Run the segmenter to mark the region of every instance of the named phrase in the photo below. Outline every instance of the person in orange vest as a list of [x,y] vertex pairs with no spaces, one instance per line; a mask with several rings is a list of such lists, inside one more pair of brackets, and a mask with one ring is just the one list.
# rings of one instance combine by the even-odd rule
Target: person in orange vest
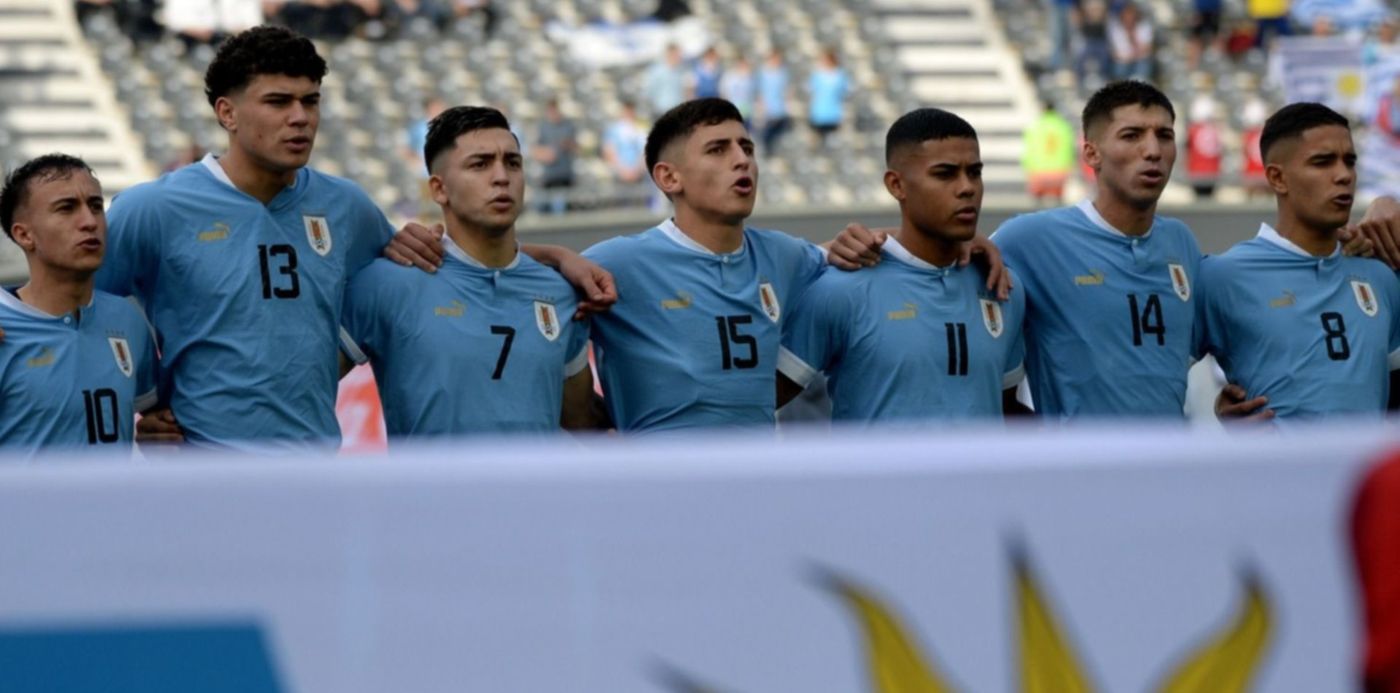
[[1023,139],[1022,165],[1026,175],[1028,192],[1039,206],[1046,199],[1056,206],[1062,202],[1066,182],[1073,169],[1075,161],[1075,135],[1073,126],[1056,110],[1053,103],[1047,103],[1042,115],[1024,132]]
[[1210,199],[1213,195],[1220,175],[1223,151],[1220,126],[1216,120],[1216,102],[1207,94],[1201,94],[1192,102],[1187,137],[1187,173],[1190,184],[1198,199]]

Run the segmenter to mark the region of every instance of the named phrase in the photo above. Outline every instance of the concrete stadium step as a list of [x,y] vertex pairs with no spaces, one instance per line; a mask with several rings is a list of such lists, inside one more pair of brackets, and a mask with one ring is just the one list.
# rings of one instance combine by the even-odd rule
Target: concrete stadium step
[[896,54],[905,65],[925,71],[939,71],[958,72],[970,70],[978,70],[999,69],[1003,57],[991,51],[970,51],[964,48],[946,48],[939,46],[913,46],[905,45],[897,48]]
[[55,39],[61,41],[66,40],[66,32],[63,26],[47,18],[24,15],[4,17],[4,21],[0,21],[0,44],[31,39]]
[[94,131],[105,132],[108,124],[106,119],[99,113],[95,111],[90,102],[86,104],[61,107],[40,107],[21,105],[12,106],[0,112],[0,121],[21,133],[36,132],[58,132],[62,131],[83,132]]
[[969,40],[986,43],[985,37],[980,35],[977,23],[971,19],[959,20],[928,21],[928,17],[921,15],[910,15],[906,16],[885,16],[886,35],[891,42],[896,44],[914,42],[946,45],[950,42]]

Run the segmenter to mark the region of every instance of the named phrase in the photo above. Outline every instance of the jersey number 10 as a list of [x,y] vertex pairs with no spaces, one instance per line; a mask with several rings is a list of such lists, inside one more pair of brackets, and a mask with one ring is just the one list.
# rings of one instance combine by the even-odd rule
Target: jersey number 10
[[119,436],[118,432],[119,410],[115,390],[104,388],[96,390],[86,390],[82,392],[84,400],[88,444],[109,443],[117,442]]

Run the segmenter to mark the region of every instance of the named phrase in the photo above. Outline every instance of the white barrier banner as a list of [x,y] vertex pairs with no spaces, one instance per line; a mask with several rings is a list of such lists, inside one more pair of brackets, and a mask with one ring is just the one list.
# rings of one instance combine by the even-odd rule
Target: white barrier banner
[[1317,429],[1301,435],[1213,435],[1128,427],[1051,434],[988,429],[950,435],[870,432],[757,438],[718,431],[695,438],[530,445],[475,441],[368,457],[282,463],[215,456],[142,464],[55,463],[0,468],[0,691],[309,693],[511,691],[990,691],[1027,690],[1164,691],[1344,691],[1357,681],[1358,619],[1345,523],[1361,472],[1399,438],[1389,429]]

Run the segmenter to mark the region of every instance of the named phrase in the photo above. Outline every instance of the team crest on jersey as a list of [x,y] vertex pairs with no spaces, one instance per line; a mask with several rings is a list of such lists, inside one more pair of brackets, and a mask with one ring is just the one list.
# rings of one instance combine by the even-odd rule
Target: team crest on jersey
[[326,256],[331,251],[333,243],[327,220],[324,216],[303,215],[308,243],[312,249],[320,256]]
[[538,301],[534,301],[534,311],[538,328],[541,334],[550,342],[557,340],[561,333],[561,327],[554,304]]
[[1179,299],[1183,301],[1188,301],[1191,296],[1191,289],[1188,276],[1181,264],[1170,263],[1168,268],[1174,290]]
[[1002,334],[1004,330],[1004,323],[1003,316],[1000,304],[995,301],[987,299],[979,299],[980,303],[983,322],[989,334],[994,338],[999,338]]
[[771,283],[765,282],[759,284],[759,294],[762,308],[765,315],[772,321],[777,323],[781,315],[781,307],[774,289]]
[[1379,307],[1373,290],[1371,286],[1368,282],[1356,280],[1351,280],[1351,285],[1359,308],[1369,317],[1375,317],[1378,313]]
[[134,366],[129,345],[125,338],[117,337],[108,337],[109,344],[112,350],[116,364],[123,374],[128,378],[132,377]]

